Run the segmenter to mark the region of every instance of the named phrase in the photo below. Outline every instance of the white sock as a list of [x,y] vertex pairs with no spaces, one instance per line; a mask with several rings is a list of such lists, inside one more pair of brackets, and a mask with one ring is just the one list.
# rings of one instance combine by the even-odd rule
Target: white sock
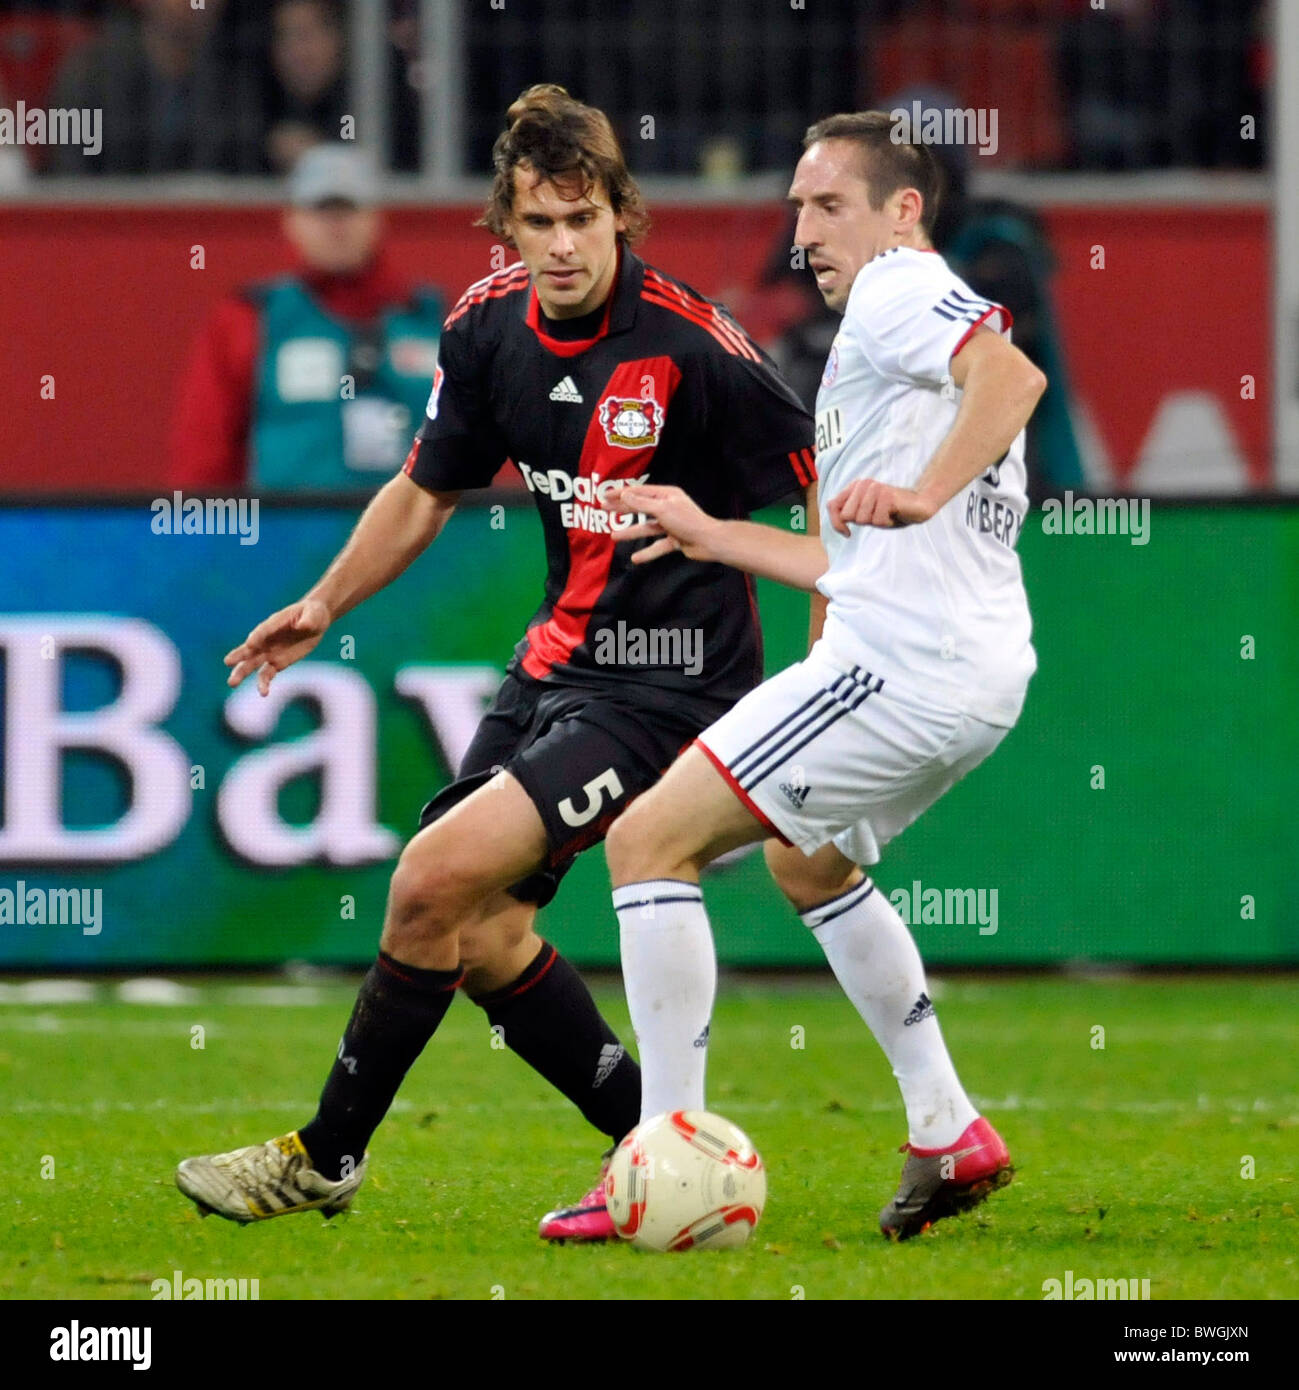
[[663,1112],[684,1109],[703,1109],[708,1030],[716,990],[717,970],[713,940],[699,885],[677,880],[651,880],[614,889],[613,903],[619,917],[622,970],[630,1014],[639,1049],[642,1074],[641,1121]]
[[899,1085],[907,1113],[910,1143],[920,1148],[945,1148],[954,1143],[978,1114],[959,1082],[930,1003],[921,956],[907,927],[887,897],[867,879],[849,891],[800,915],[824,950],[834,974],[886,1054]]

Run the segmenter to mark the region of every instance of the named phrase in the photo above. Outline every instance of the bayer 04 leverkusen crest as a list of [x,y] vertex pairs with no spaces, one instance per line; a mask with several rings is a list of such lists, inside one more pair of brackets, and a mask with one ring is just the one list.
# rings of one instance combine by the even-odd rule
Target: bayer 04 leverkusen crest
[[599,417],[607,442],[612,445],[632,449],[651,447],[658,443],[664,417],[663,408],[653,399],[630,399],[610,396],[601,403]]

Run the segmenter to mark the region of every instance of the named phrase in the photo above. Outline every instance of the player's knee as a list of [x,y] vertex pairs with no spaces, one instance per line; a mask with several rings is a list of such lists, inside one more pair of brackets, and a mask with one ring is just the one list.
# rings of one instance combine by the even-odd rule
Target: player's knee
[[795,908],[800,911],[816,906],[850,887],[854,878],[860,877],[859,868],[840,856],[815,855],[809,858],[794,846],[786,845],[773,838],[764,843],[764,855],[768,869],[778,887]]
[[606,859],[610,873],[616,883],[622,881],[626,870],[631,867],[634,847],[635,806],[624,811],[614,823],[607,834],[605,844]]
[[665,848],[660,822],[654,811],[655,796],[651,791],[637,799],[615,821],[606,838],[606,857],[610,873],[615,883],[638,882],[665,873]]
[[471,865],[452,852],[441,853],[435,842],[425,840],[407,845],[390,880],[387,920],[392,929],[426,938],[455,931],[481,894],[481,886]]

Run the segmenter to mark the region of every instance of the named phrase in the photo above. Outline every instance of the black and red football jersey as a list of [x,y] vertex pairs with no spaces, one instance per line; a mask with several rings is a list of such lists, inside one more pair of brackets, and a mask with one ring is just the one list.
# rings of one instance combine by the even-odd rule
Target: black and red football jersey
[[506,459],[515,461],[543,519],[548,561],[545,595],[511,663],[535,679],[580,684],[615,683],[679,691],[731,703],[762,679],[761,640],[751,578],[736,570],[671,554],[642,567],[630,564],[632,551],[650,541],[617,542],[618,532],[634,522],[603,511],[599,500],[613,482],[637,481],[679,486],[714,517],[738,518],[810,485],[815,478],[812,419],[772,364],[723,307],[645,263],[623,246],[613,293],[602,308],[582,321],[548,322],[522,262],[471,285],[446,319],[428,412],[404,468],[413,481],[435,492],[486,487]]

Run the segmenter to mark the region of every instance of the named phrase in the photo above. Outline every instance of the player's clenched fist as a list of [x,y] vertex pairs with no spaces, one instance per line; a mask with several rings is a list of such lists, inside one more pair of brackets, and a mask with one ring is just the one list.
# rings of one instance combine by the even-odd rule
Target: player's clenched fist
[[276,673],[310,653],[318,643],[331,621],[330,613],[322,600],[304,599],[273,614],[255,627],[243,643],[226,654],[223,662],[232,669],[226,684],[236,688],[252,670],[258,670],[258,691],[265,696]]
[[937,509],[926,496],[912,489],[895,487],[872,479],[858,479],[828,502],[828,516],[834,529],[845,536],[849,534],[849,523],[890,528],[929,521]]
[[617,531],[618,540],[656,537],[656,543],[633,553],[632,564],[641,564],[677,550],[694,560],[708,561],[716,559],[710,544],[719,524],[717,519],[707,514],[678,486],[626,485],[602,503],[607,510],[616,514],[643,513],[653,519]]

